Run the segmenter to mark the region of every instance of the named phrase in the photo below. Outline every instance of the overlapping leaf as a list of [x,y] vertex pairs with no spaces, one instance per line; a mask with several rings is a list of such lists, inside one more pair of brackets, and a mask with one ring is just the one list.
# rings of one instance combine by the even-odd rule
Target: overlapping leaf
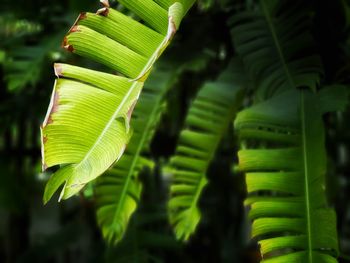
[[60,165],[59,169],[51,177],[45,189],[44,202],[48,201],[59,187],[64,183],[60,198],[66,199],[78,192],[85,184],[99,176],[121,157],[131,134],[129,127],[130,116],[139,96],[144,82],[147,78],[154,63],[168,45],[180,24],[183,17],[195,0],[169,1],[159,1],[159,4],[150,0],[141,1],[133,0],[120,0],[120,2],[145,21],[145,25],[109,7],[107,0],[101,2],[106,6],[99,10],[97,14],[85,13],[80,15],[64,40],[63,45],[67,50],[92,59],[107,66],[123,75],[119,76],[67,65],[55,65],[56,75],[60,78],[56,81],[47,115],[42,128],[42,146],[43,168]]
[[242,98],[242,85],[237,79],[237,68],[233,64],[214,82],[208,82],[202,88],[191,106],[185,122],[185,129],[181,132],[175,155],[170,162],[170,171],[173,176],[171,187],[171,196],[168,205],[170,221],[174,226],[174,230],[178,239],[187,240],[195,230],[200,220],[201,214],[198,206],[198,202],[203,189],[207,183],[206,175],[207,169],[215,153],[220,141],[225,134],[228,126],[238,108],[240,107]]
[[324,130],[322,116],[325,112],[336,110],[345,104],[346,93],[343,87],[333,87],[316,92],[322,75],[322,67],[319,56],[315,53],[309,25],[311,13],[303,6],[304,2],[296,1],[291,6],[289,1],[260,1],[261,12],[249,12],[241,14],[232,20],[233,28],[232,33],[236,47],[256,85],[256,104],[238,114],[234,125],[239,132],[243,147],[239,154],[239,165],[242,171],[246,172],[246,181],[249,195],[246,204],[251,206],[250,216],[253,221],[252,237],[259,239],[263,261],[267,263],[288,262],[337,262],[338,246],[335,212],[327,206],[325,188],[326,156],[324,142]]
[[112,169],[98,179],[95,190],[97,207],[97,218],[103,234],[106,240],[111,243],[116,243],[122,238],[126,230],[130,218],[137,206],[140,197],[142,186],[138,178],[141,170],[146,166],[150,167],[154,166],[152,161],[143,155],[147,152],[157,124],[162,112],[164,112],[164,96],[166,92],[172,85],[177,77],[176,71],[168,66],[156,68],[145,85],[139,101],[132,116],[131,123],[134,129],[133,135],[124,154],[118,163],[116,163]]
[[239,165],[242,171],[246,172],[246,179],[249,195],[245,205],[251,205],[250,217],[253,221],[252,237],[259,239],[263,261],[267,263],[274,262],[298,262],[321,263],[338,262],[335,258],[338,254],[338,247],[335,212],[327,206],[325,191],[326,156],[324,144],[324,129],[321,115],[327,111],[342,108],[346,103],[346,93],[344,87],[332,87],[315,94],[308,91],[289,90],[264,102],[255,105],[239,113],[235,122],[235,127],[239,132],[241,140],[245,142],[246,148],[239,151]]
[[322,64],[319,55],[315,53],[314,43],[310,31],[310,13],[304,1],[294,1],[292,5],[289,1],[274,1],[260,0],[260,10],[248,11],[242,12],[233,17],[230,22],[232,29],[232,37],[237,51],[243,60],[246,67],[252,78],[256,79],[257,85],[257,91],[256,96],[258,101],[266,99],[277,93],[290,88],[303,87],[308,87],[315,90],[320,81],[320,77],[323,73]]

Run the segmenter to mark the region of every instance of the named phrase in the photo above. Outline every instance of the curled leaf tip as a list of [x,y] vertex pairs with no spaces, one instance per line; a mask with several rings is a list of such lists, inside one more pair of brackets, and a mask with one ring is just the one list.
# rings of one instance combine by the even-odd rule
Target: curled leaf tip
[[42,172],[46,171],[48,167],[45,161],[45,152],[44,148],[46,141],[47,143],[47,138],[46,136],[42,136],[41,139],[41,147],[42,163]]
[[[69,51],[69,52],[73,52],[74,50],[73,46],[68,43],[68,40],[66,35],[64,38],[61,46],[65,49]],[[71,30],[70,32],[72,32]]]
[[64,184],[64,185],[60,193],[58,200],[58,202],[62,202],[60,201],[66,199],[64,198],[66,186],[67,184],[67,180]]
[[[52,94],[48,110],[44,121],[42,125],[43,129],[49,124],[53,122],[52,115],[53,113],[57,112],[58,108],[59,100],[59,95],[56,89],[55,88]],[[44,138],[45,136],[46,135],[41,136]],[[56,83],[55,81],[55,85],[56,87]]]
[[98,15],[104,16],[108,16],[109,12],[109,8],[107,7],[105,7],[100,9],[95,13]]
[[75,24],[79,21],[84,19],[87,18],[86,12],[81,12],[83,13],[80,13]]
[[168,34],[169,37],[170,35],[169,39],[171,39],[173,37],[177,30],[176,24],[174,19],[171,15],[169,18]]
[[120,158],[121,158],[125,151],[127,146],[127,144],[125,144],[121,150],[119,155],[116,161],[117,162],[118,162]]
[[130,121],[132,114],[133,111],[137,103],[137,101],[136,99],[130,107],[127,113],[128,122],[129,121]]
[[45,162],[45,151],[44,146],[47,140],[47,138],[45,139],[46,136],[43,133],[43,125],[40,125],[41,141],[41,159],[42,164],[41,169],[42,167],[42,172],[44,172],[46,170],[47,166]]
[[62,68],[62,64],[58,63],[55,63],[54,66],[54,71],[57,78],[61,77],[62,75],[63,77]]
[[68,34],[72,32],[76,32],[77,31],[76,28],[77,26],[79,21],[85,19],[87,17],[86,12],[81,12],[75,21],[70,29],[69,28]]
[[69,32],[69,33],[80,32],[79,26],[77,25],[73,25],[75,26],[71,27],[70,31]]
[[63,48],[69,51],[70,52],[74,52],[74,49],[72,45],[68,44],[67,45],[63,45]]
[[100,0],[100,1],[104,7],[105,7],[109,8],[110,6],[109,1],[107,0]]

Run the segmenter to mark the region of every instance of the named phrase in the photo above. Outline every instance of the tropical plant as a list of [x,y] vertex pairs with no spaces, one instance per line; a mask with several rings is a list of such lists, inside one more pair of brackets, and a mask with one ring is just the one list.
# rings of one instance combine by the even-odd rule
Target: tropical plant
[[[249,12],[237,16],[233,22],[233,34],[238,53],[242,58],[250,75],[256,79],[256,104],[250,108],[239,113],[234,126],[239,132],[244,148],[238,153],[240,169],[246,173],[246,179],[249,196],[245,204],[251,206],[250,216],[253,220],[252,236],[260,238],[261,252],[264,262],[335,262],[338,255],[338,245],[336,229],[336,220],[334,210],[328,207],[325,191],[326,158],[322,115],[328,111],[344,109],[347,102],[347,94],[344,87],[330,87],[319,91],[320,77],[323,72],[320,57],[312,52],[313,44],[309,29],[310,18],[306,8],[300,10],[302,3],[298,2],[286,12],[286,0],[269,6],[267,1],[261,1],[261,12]],[[253,33],[260,37],[258,41],[252,38]]]
[[[206,175],[223,138],[230,134],[232,120],[242,149],[238,151],[239,170],[245,173],[248,196],[244,204],[250,207],[249,217],[253,220],[252,237],[259,239],[262,262],[336,262],[339,252],[335,211],[327,204],[326,159],[324,117],[327,113],[345,109],[348,98],[346,87],[341,85],[328,85],[323,79],[325,72],[311,30],[313,19],[312,7],[300,1],[273,1],[261,0],[258,5],[253,1],[244,1],[245,5],[227,9],[233,13],[228,25],[231,29],[234,50],[226,49],[219,54],[228,59],[221,64],[227,65],[226,70],[217,69],[217,78],[204,81],[187,112],[174,154],[164,169],[164,177],[171,176],[168,210],[169,219],[178,240],[188,240],[195,231],[201,219],[200,199],[208,182]],[[95,13],[82,13],[64,39],[63,47],[69,51],[91,59],[111,69],[105,72],[60,63],[55,65],[56,80],[49,108],[42,127],[42,149],[43,169],[56,167],[45,188],[44,199],[45,204],[63,184],[59,199],[66,199],[76,194],[87,184],[92,182],[97,208],[97,221],[107,242],[114,245],[122,239],[142,196],[141,171],[146,167],[153,169],[150,147],[161,116],[165,112],[164,101],[168,91],[186,67],[166,60],[161,63],[156,62],[172,40],[182,20],[195,1],[191,0],[119,0],[131,13],[131,17],[110,7],[108,1],[101,1],[104,6]],[[200,1],[201,11],[215,7],[214,1]],[[221,7],[233,6],[230,1],[220,1]]]
[[149,27],[109,7],[108,1],[102,1],[105,7],[99,10],[96,14],[88,13],[82,13],[65,38],[63,44],[66,49],[77,54],[91,58],[121,73],[124,77],[69,65],[57,64],[55,70],[57,77],[49,108],[42,127],[42,145],[43,169],[58,165],[62,165],[60,169],[52,175],[45,189],[44,199],[45,203],[49,200],[57,189],[64,183],[59,199],[66,199],[78,192],[89,182],[105,172],[123,153],[131,134],[129,125],[131,114],[139,96],[144,82],[148,76],[155,62],[169,43],[178,28],[183,17],[194,2],[190,0],[180,1],[160,1],[159,5],[152,1],[140,2],[136,1],[119,1],[146,22]]
[[[252,237],[261,239],[260,243],[262,256],[267,258],[276,257],[262,262],[336,262],[334,256],[338,256],[338,245],[336,229],[336,220],[334,210],[328,207],[325,192],[326,155],[324,147],[324,129],[321,115],[330,110],[342,109],[347,102],[345,89],[332,87],[321,91],[315,94],[307,90],[299,91],[292,89],[247,109],[239,113],[235,122],[235,126],[239,131],[240,137],[245,146],[239,151],[240,169],[246,173],[247,188],[249,196],[244,204],[252,206],[249,216],[253,221]],[[289,249],[295,249],[294,253]]]

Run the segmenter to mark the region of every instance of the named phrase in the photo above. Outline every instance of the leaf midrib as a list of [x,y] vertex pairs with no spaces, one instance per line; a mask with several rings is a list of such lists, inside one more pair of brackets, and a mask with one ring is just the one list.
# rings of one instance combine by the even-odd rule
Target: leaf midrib
[[[207,170],[206,168],[204,172],[203,172],[201,177],[196,187],[195,195],[194,195],[192,203],[190,207],[188,208],[190,216],[186,217],[187,219],[186,221],[188,221],[190,218],[192,222],[193,217],[194,210],[197,209],[197,205],[203,188],[207,183],[206,174],[206,170]],[[186,240],[188,237],[188,231],[186,231],[185,238]],[[189,226],[189,223],[187,222],[185,226]],[[208,164],[210,161],[211,160],[208,160]]]
[[109,121],[96,140],[94,144],[90,149],[85,156],[79,163],[77,166],[78,167],[84,163],[90,156],[91,154],[94,150],[100,143],[100,142],[103,138],[109,129],[120,113],[125,103],[126,103],[136,87],[141,83],[136,81],[135,80],[127,93],[124,97],[120,104],[118,106],[116,110],[111,117]]
[[115,212],[112,223],[114,225],[116,222],[121,211],[122,207],[122,205],[125,201],[131,180],[132,175],[140,156],[146,140],[148,136],[156,116],[158,109],[163,97],[163,93],[158,99],[155,106],[148,117],[148,121],[145,129],[142,134],[142,136],[136,150],[133,154],[133,157],[131,165],[123,188],[120,197],[119,201],[117,204],[117,209]]
[[[218,148],[219,144],[222,140],[224,135],[228,128],[230,121],[233,117],[233,116],[236,111],[236,107],[231,107],[231,108],[227,115],[227,123],[225,123],[219,130],[219,126],[216,127],[218,127],[216,135],[216,141],[211,149],[206,149],[212,153],[204,160],[206,162],[206,166],[201,173],[201,177],[198,182],[196,186],[195,194],[194,194],[192,203],[188,209],[186,210],[189,210],[190,216],[186,218],[193,218],[193,216],[192,216],[194,212],[197,207],[199,199],[201,195],[203,187],[205,187],[208,181],[207,176],[207,171],[211,161],[212,161],[215,155]],[[189,225],[188,223],[185,225]],[[188,233],[185,234],[188,235]],[[187,237],[184,238],[187,239]]]
[[[306,140],[306,131],[305,110],[305,106],[304,91],[301,91],[301,118],[302,140],[303,161],[304,169],[305,197],[306,217],[307,233],[308,251],[308,255],[309,263],[313,262],[312,244],[311,217],[310,198],[309,187],[309,177],[308,156]],[[266,19],[268,25],[279,57],[288,81],[288,82],[292,89],[296,88],[296,86],[285,59],[281,45],[278,39],[276,30],[272,21],[272,18],[265,3],[265,0],[261,0],[261,5],[263,9]]]
[[304,171],[305,187],[306,219],[307,227],[308,249],[308,253],[309,263],[313,262],[312,246],[311,229],[311,216],[310,199],[309,188],[308,157],[306,141],[306,130],[305,109],[305,103],[304,92],[306,91],[301,91],[301,118],[302,140],[302,149],[303,153]]
[[141,83],[144,83],[145,80],[142,80],[143,77],[147,77],[147,74],[150,70],[157,59],[160,55],[160,53],[166,46],[171,39],[170,38],[169,34],[174,34],[175,32],[169,31],[168,35],[164,36],[164,40],[162,41],[158,47],[154,52],[149,58],[147,62],[136,79],[132,79],[129,81],[133,81],[133,83],[126,95],[125,95],[123,99],[107,124],[99,136],[96,140],[94,144],[87,153],[83,159],[77,166],[78,167],[85,161],[89,158],[94,149],[99,145],[99,143],[102,139],[116,118],[119,114],[126,101],[127,101],[133,92],[136,86]]
[[277,50],[277,52],[286,75],[291,88],[295,88],[296,86],[285,59],[281,45],[278,39],[276,30],[271,16],[265,3],[265,0],[261,0],[261,5],[268,25],[272,35],[273,41]]

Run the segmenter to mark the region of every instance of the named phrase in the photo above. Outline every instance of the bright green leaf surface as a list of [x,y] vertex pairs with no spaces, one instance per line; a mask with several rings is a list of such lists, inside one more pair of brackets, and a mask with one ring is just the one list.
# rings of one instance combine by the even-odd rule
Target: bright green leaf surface
[[[55,69],[57,77],[48,112],[42,127],[42,147],[43,169],[58,165],[61,167],[51,177],[45,189],[44,202],[48,201],[59,187],[64,184],[61,194],[59,199],[66,199],[78,192],[84,185],[98,177],[120,158],[124,151],[131,135],[129,128],[130,116],[137,101],[144,82],[147,78],[155,62],[165,49],[174,35],[181,20],[194,1],[190,0],[163,2],[163,8],[150,0],[144,1],[130,0],[120,2],[142,18],[150,27],[144,25],[108,7],[108,3],[104,2],[105,7],[99,10],[96,15],[84,13],[80,15],[75,24],[68,33],[63,42],[64,47],[71,52],[90,58],[115,70],[126,77],[117,77],[111,74],[103,73],[65,65],[56,65]],[[125,34],[127,28],[129,34]]]
[[[241,140],[246,141],[247,148],[239,151],[239,164],[241,169],[246,172],[246,180],[249,197],[246,204],[251,206],[250,217],[253,221],[252,236],[260,239],[261,252],[264,259],[262,262],[337,262],[335,258],[338,254],[338,247],[335,212],[327,206],[324,189],[326,168],[326,155],[324,145],[324,129],[322,119],[323,109],[335,109],[335,103],[341,101],[342,87],[333,88],[334,95],[327,98],[323,95],[328,93],[327,89],[322,90],[318,94],[314,94],[309,91],[290,90],[245,110],[238,114],[235,125],[240,133]],[[274,108],[280,111],[270,111]],[[340,109],[344,104],[339,104]],[[263,149],[258,147],[264,145]],[[264,192],[263,196],[258,194]],[[285,140],[280,139],[285,136]]]

